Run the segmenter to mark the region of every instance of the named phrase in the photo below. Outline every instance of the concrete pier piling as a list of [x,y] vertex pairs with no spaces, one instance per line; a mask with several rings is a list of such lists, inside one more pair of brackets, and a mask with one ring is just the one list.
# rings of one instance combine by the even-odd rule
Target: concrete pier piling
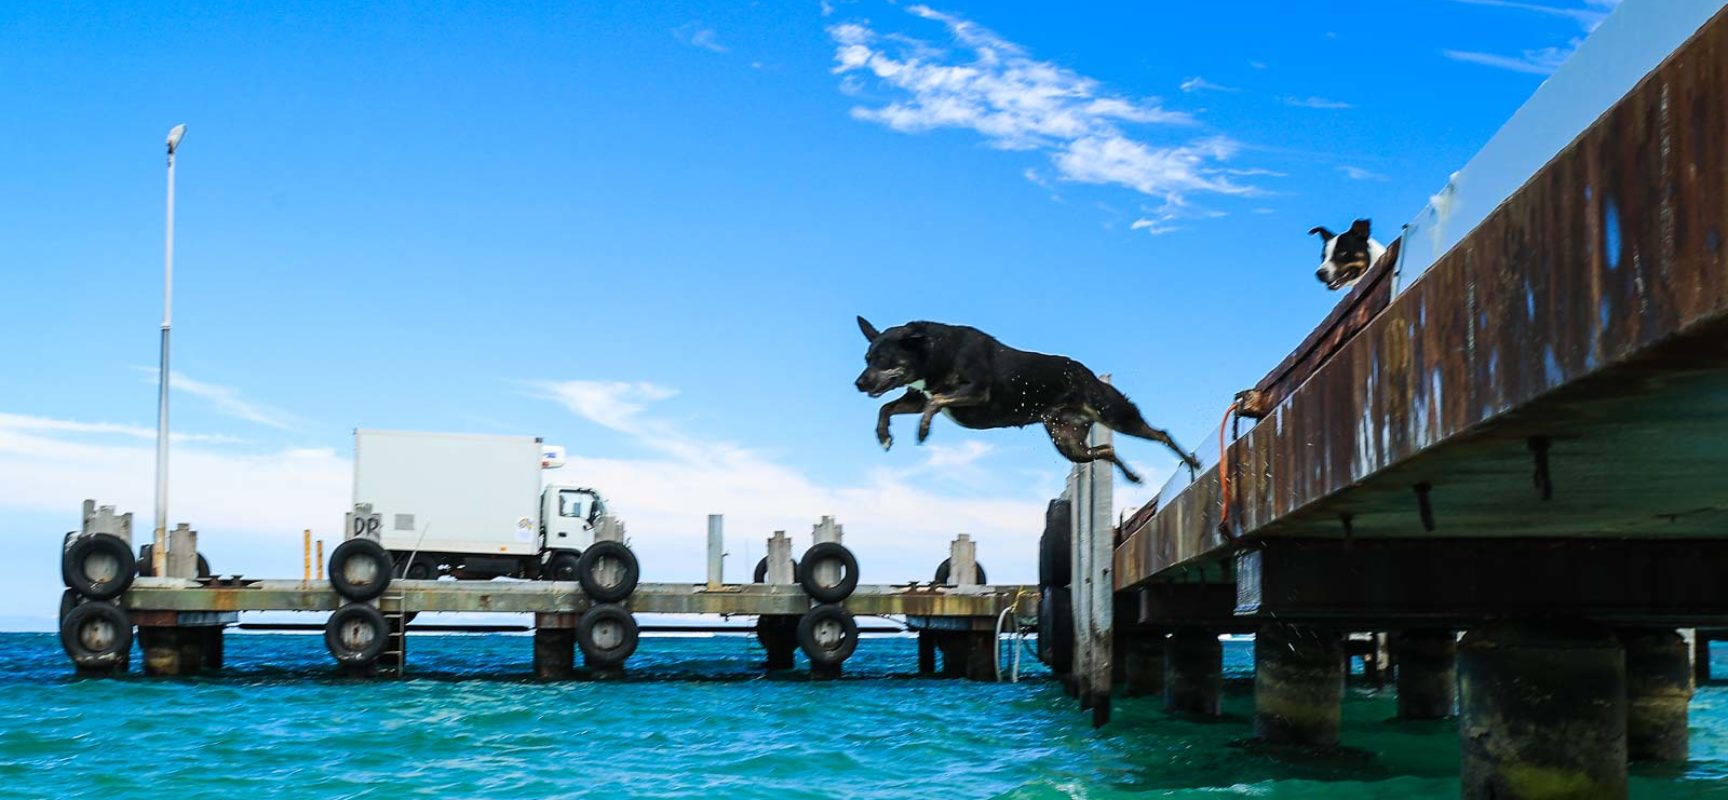
[[139,628],[137,639],[144,656],[144,673],[149,676],[189,676],[197,674],[208,666],[214,669],[208,654],[211,642],[210,629],[205,627],[149,626]]
[[1494,622],[1471,629],[1458,644],[1462,797],[1468,800],[1520,800],[1524,798],[1622,798],[1627,796],[1627,743],[1626,660],[1620,642],[1608,627],[1582,622]]
[[996,638],[991,631],[946,631],[933,634],[942,655],[942,675],[981,681],[995,681]]
[[1132,697],[1148,697],[1160,695],[1164,689],[1164,668],[1165,648],[1163,638],[1150,633],[1138,633],[1123,641],[1118,651],[1123,663],[1124,693]]
[[1456,637],[1452,631],[1444,629],[1412,629],[1398,632],[1392,635],[1391,646],[1396,669],[1397,718],[1404,720],[1423,720],[1444,719],[1455,715],[1457,702]]
[[1662,762],[1683,762],[1687,760],[1689,749],[1688,713],[1693,687],[1687,642],[1677,631],[1670,629],[1632,629],[1620,631],[1620,638],[1625,651],[1627,714],[1626,729],[1628,758],[1633,761]]
[[1174,713],[1201,716],[1217,716],[1221,714],[1222,681],[1222,646],[1215,631],[1203,629],[1179,629],[1164,641],[1164,709]]
[[533,643],[533,668],[536,677],[545,680],[564,680],[574,676],[575,628],[577,614],[536,613]]
[[1272,744],[1329,747],[1338,744],[1344,679],[1344,648],[1342,638],[1337,632],[1275,624],[1263,627],[1255,637],[1255,733],[1257,738]]
[[934,675],[937,670],[937,654],[936,633],[929,631],[922,631],[917,634],[918,654],[918,674],[923,675]]

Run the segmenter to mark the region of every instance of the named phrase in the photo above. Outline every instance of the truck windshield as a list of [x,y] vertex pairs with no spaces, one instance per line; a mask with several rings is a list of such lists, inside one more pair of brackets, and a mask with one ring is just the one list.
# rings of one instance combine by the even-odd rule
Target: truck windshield
[[565,517],[583,519],[587,517],[589,497],[586,493],[577,491],[562,491],[559,497],[559,515]]

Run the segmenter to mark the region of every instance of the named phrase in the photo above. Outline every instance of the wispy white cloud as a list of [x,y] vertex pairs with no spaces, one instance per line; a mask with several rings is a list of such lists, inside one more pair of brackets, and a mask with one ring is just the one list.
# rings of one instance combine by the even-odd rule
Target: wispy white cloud
[[[855,106],[851,115],[908,134],[948,128],[977,132],[993,148],[1043,153],[1060,180],[1121,186],[1169,201],[1194,193],[1249,194],[1254,190],[1233,181],[1218,165],[1240,149],[1234,142],[1222,136],[1203,136],[1180,144],[1156,144],[1128,133],[1127,125],[1152,125],[1181,129],[1197,124],[1192,114],[1165,108],[1156,98],[1135,99],[1109,91],[1098,81],[1057,64],[1032,57],[1024,48],[966,19],[919,5],[907,9],[915,16],[943,24],[955,47],[951,50],[895,33],[881,34],[862,21],[836,24],[827,29],[836,45],[834,72],[847,78],[870,74],[889,98],[877,104]],[[862,93],[863,86],[842,84],[843,91]]]
[[1366,181],[1386,181],[1390,178],[1383,174],[1350,165],[1340,165],[1337,170],[1351,180]]
[[[102,422],[88,422],[0,412],[0,428],[5,430],[60,433],[75,433],[122,436],[133,439],[155,440],[156,429],[142,426]],[[242,439],[224,435],[171,432],[170,442],[190,442],[234,444],[243,443]]]
[[684,24],[673,30],[673,35],[681,42],[689,46],[717,53],[729,53],[729,48],[719,43],[717,33],[713,28],[705,27],[700,22],[692,21]]
[[1198,76],[1185,79],[1178,87],[1183,92],[1188,93],[1214,91],[1219,92],[1238,93],[1239,89],[1214,83]]
[[1453,0],[1456,2],[1471,5],[1496,7],[1536,13],[1571,19],[1578,23],[1586,32],[1592,31],[1602,23],[1618,4],[1621,0],[1586,0],[1582,3],[1573,5],[1553,5],[1512,0]]
[[1569,57],[1579,44],[1579,40],[1573,40],[1569,45],[1562,47],[1550,47],[1523,51],[1522,55],[1516,57],[1471,51],[1445,50],[1442,55],[1453,60],[1528,74],[1550,75]]
[[1353,104],[1347,102],[1334,100],[1315,96],[1301,97],[1288,96],[1283,98],[1283,102],[1287,105],[1304,108],[1330,110],[1337,110],[1354,108]]
[[[217,411],[227,416],[280,430],[293,430],[300,424],[288,413],[248,398],[238,388],[194,379],[177,371],[170,371],[170,386],[173,391],[185,393],[205,401]],[[158,369],[148,367],[136,367],[135,370],[145,375],[144,380],[152,384],[156,384]]]

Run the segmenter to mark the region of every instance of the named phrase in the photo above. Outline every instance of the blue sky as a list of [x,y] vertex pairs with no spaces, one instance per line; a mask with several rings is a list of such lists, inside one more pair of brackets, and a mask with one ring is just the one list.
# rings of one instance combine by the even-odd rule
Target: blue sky
[[[817,514],[839,514],[869,582],[926,577],[954,532],[972,532],[995,579],[1031,580],[1042,506],[1068,468],[1038,430],[970,432],[939,421],[929,445],[915,446],[906,419],[890,454],[873,443],[874,403],[851,388],[863,354],[855,313],[884,326],[917,318],[975,325],[1018,347],[1071,355],[1106,373],[1187,448],[1210,451],[1222,406],[1279,360],[1337,300],[1312,277],[1319,243],[1304,232],[1366,215],[1389,240],[1610,9],[1606,2],[1427,1],[1402,3],[1100,4],[678,3],[611,9],[592,4],[328,4],[292,9],[225,4],[9,3],[0,13],[0,103],[12,157],[1,177],[0,410],[0,542],[36,572],[4,586],[8,626],[48,626],[59,587],[50,565],[85,496],[148,516],[162,237],[162,135],[176,122],[190,126],[179,162],[176,301],[175,520],[192,522],[221,572],[293,575],[301,527],[337,539],[355,427],[535,434],[570,448],[564,479],[600,486],[631,525],[651,581],[700,578],[703,513],[727,513],[733,575],[752,565],[771,529],[791,530],[802,548]],[[1122,449],[1157,485],[1174,464],[1156,445],[1131,440]],[[1124,508],[1151,492],[1122,488]]]

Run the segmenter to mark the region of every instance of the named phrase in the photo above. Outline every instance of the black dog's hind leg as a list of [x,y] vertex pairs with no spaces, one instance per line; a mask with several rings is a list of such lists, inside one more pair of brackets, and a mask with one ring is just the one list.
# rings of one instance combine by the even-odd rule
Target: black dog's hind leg
[[945,407],[977,405],[987,402],[988,394],[964,388],[953,392],[931,395],[925,403],[918,430],[917,442],[922,443],[928,438],[933,417]]
[[1116,432],[1162,443],[1176,453],[1188,468],[1191,476],[1202,467],[1199,460],[1191,453],[1178,446],[1166,431],[1152,427],[1144,420],[1136,406],[1118,390],[1107,384],[1100,384],[1104,389],[1104,396],[1098,404],[1099,420]]
[[876,436],[884,450],[891,449],[893,438],[890,433],[890,420],[892,416],[919,413],[925,411],[926,399],[924,394],[916,390],[908,389],[904,395],[881,406],[876,429]]
[[1045,426],[1057,450],[1064,456],[1074,463],[1089,463],[1096,460],[1104,460],[1116,466],[1129,482],[1137,484],[1142,480],[1116,454],[1111,445],[1089,446],[1085,441],[1090,425],[1056,421],[1046,421]]

